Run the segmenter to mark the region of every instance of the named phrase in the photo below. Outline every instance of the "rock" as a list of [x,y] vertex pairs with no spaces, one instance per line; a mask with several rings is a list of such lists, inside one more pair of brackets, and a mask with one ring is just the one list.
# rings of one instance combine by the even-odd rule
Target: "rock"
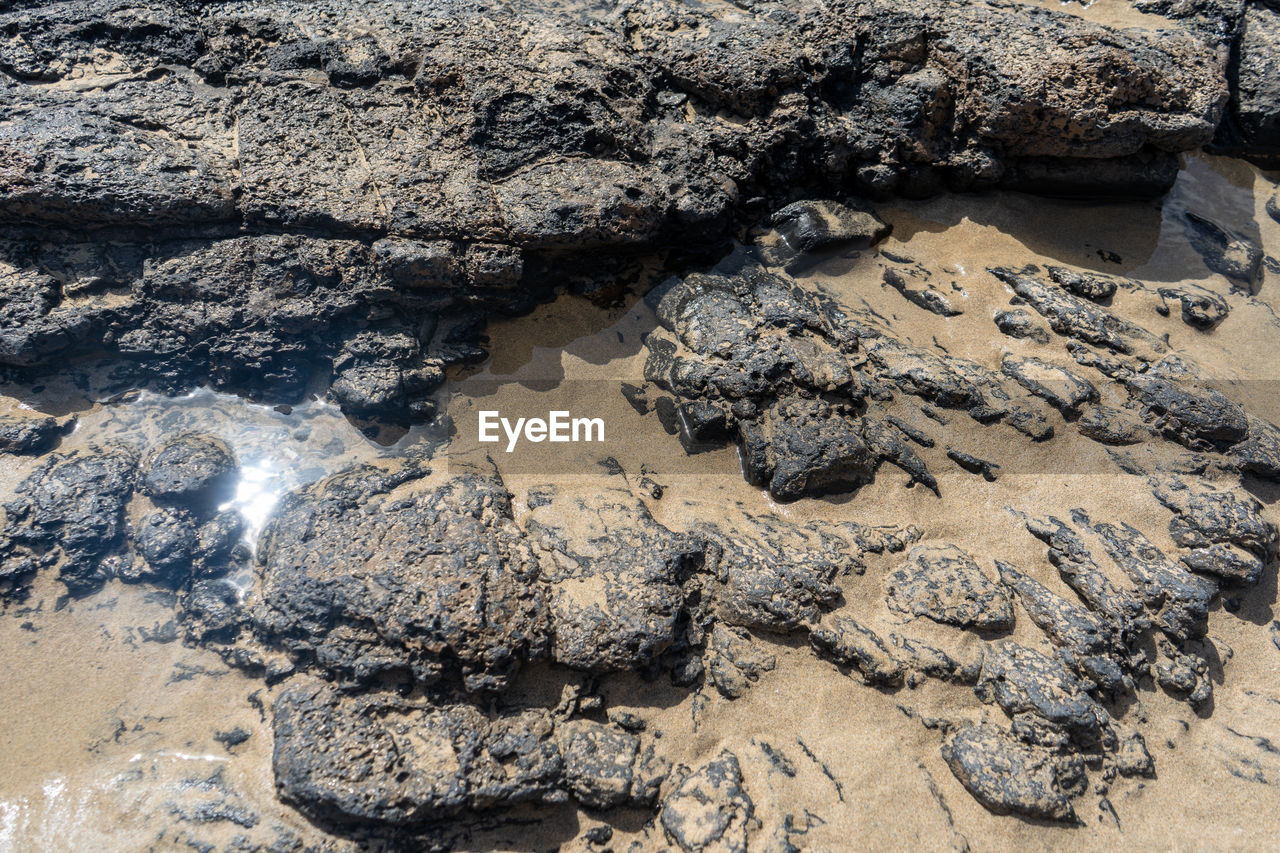
[[675,534],[655,521],[645,506],[624,489],[545,487],[529,491],[526,527],[531,545],[542,560],[541,580],[546,586],[547,607],[553,633],[551,655],[559,663],[592,673],[635,669],[647,665],[673,643],[684,601],[680,584],[692,570],[691,560],[698,543]]
[[1096,563],[1079,534],[1060,520],[1052,516],[1043,518],[1023,516],[1028,531],[1049,546],[1048,556],[1062,578],[1084,601],[1089,607],[1105,616],[1123,636],[1148,627],[1144,614],[1143,602],[1131,592],[1114,584]]
[[1048,332],[1035,323],[1031,314],[1021,309],[1011,309],[997,312],[994,319],[999,330],[1004,334],[1017,339],[1027,339],[1040,344],[1047,344],[1049,340]]
[[1247,414],[1248,435],[1245,440],[1233,446],[1229,451],[1231,456],[1240,466],[1243,471],[1272,480],[1280,480],[1280,430],[1275,425]]
[[349,681],[368,683],[383,678],[405,678],[430,684],[454,675],[470,690],[503,689],[522,662],[546,656],[551,640],[549,615],[536,558],[512,518],[510,498],[500,480],[477,475],[460,476],[441,483],[423,482],[423,472],[412,468],[395,472],[360,466],[316,482],[285,497],[261,537],[258,548],[262,565],[255,623],[264,636],[300,658]]
[[744,629],[715,624],[710,631],[706,657],[706,670],[717,690],[728,699],[737,699],[766,672],[772,671],[776,665],[776,657],[762,650]]
[[932,313],[945,317],[959,316],[963,311],[953,305],[948,297],[939,291],[929,286],[922,288],[911,288],[903,276],[898,272],[892,269],[886,269],[884,273],[884,283],[901,293],[908,301]]
[[906,563],[888,577],[888,603],[891,608],[908,616],[926,616],[938,622],[984,631],[998,631],[1010,629],[1013,624],[1013,612],[1011,603],[1001,587],[990,580],[970,557],[954,545],[918,545],[909,552]]
[[329,391],[345,412],[361,415],[389,415],[400,413],[413,419],[423,419],[435,413],[435,406],[424,398],[444,381],[444,374],[439,361],[426,358],[416,337],[408,333],[389,329],[377,332],[365,331],[347,341],[342,351],[333,361],[334,378]]
[[1182,320],[1187,324],[1200,329],[1211,329],[1220,323],[1229,314],[1229,307],[1225,300],[1213,292],[1206,289],[1190,285],[1179,287],[1162,287],[1157,291],[1163,300],[1175,300],[1180,303]]
[[[893,8],[879,1],[852,9],[759,7],[736,14],[661,0],[582,15],[548,6],[530,15],[504,7],[324,1],[294,8],[184,7],[151,3],[109,9],[96,2],[5,7],[0,25],[25,37],[0,49],[7,124],[0,135],[10,173],[0,184],[0,221],[14,231],[0,258],[21,280],[0,312],[0,362],[51,371],[69,358],[104,353],[138,360],[148,381],[172,390],[201,384],[263,396],[300,397],[313,364],[341,360],[335,395],[348,410],[374,409],[399,419],[421,417],[438,369],[477,355],[477,327],[448,339],[472,311],[516,310],[551,292],[566,264],[544,262],[547,254],[598,265],[603,254],[727,238],[746,212],[789,202],[795,187],[848,185],[869,193],[910,195],[1005,186],[1044,191],[1160,194],[1176,177],[1176,153],[1205,145],[1218,125],[1228,86],[1220,48],[1182,30],[1112,29],[1049,9],[931,2]],[[884,230],[869,216],[826,202],[800,202],[779,212],[779,225],[804,246]],[[348,359],[345,342],[402,317],[422,357],[398,361]],[[81,300],[80,282],[112,289],[113,300]],[[110,53],[111,86],[89,85]]]
[[821,401],[790,398],[780,401],[767,412],[757,428],[742,426],[745,468],[749,481],[766,485],[773,497],[788,499],[852,489],[870,480],[877,462],[856,421],[840,408]]
[[53,417],[30,417],[20,414],[0,414],[0,453],[22,454],[41,453],[50,449],[61,435],[76,421],[73,417],[65,424]]
[[869,532],[854,523],[794,525],[768,517],[744,514],[744,518],[724,527],[707,524],[697,530],[704,543],[703,572],[717,582],[711,594],[717,616],[729,624],[785,632],[795,630],[801,625],[814,621],[839,598],[839,589],[833,582],[837,574],[853,568],[861,551],[860,542],[870,540]]
[[1087,692],[1089,685],[1073,676],[1060,662],[1037,651],[1011,641],[1003,640],[989,645],[984,656],[980,678],[975,690],[984,701],[994,701],[1010,716],[1031,712],[1054,727],[1066,731],[1080,744],[1090,744],[1097,741],[1101,727],[1110,722],[1107,713]]
[[189,638],[202,644],[231,643],[248,620],[248,615],[240,600],[240,594],[236,587],[225,579],[196,580],[181,595],[182,626]]
[[1104,444],[1113,445],[1126,445],[1139,443],[1155,437],[1155,433],[1143,423],[1123,410],[1098,404],[1086,407],[1075,424],[1082,435]]
[[1256,243],[1210,220],[1188,211],[1184,216],[1187,236],[1192,246],[1201,256],[1208,268],[1241,286],[1247,294],[1252,294],[1261,279],[1263,253]]
[[650,752],[642,752],[639,738],[611,726],[579,718],[559,725],[556,730],[556,738],[563,760],[565,781],[570,793],[586,808],[606,809],[626,804],[644,806],[651,804],[668,769]]
[[198,544],[199,570],[206,575],[220,574],[230,568],[237,558],[236,548],[240,545],[245,529],[245,522],[238,512],[231,509],[217,513],[201,524],[197,532]]
[[1094,301],[1101,302],[1111,298],[1117,292],[1118,282],[1114,277],[1093,272],[1075,270],[1049,265],[1046,269],[1051,279],[1071,293]]
[[1011,287],[1018,296],[1025,300],[1049,322],[1050,326],[1056,333],[1121,353],[1130,354],[1140,350],[1159,352],[1167,351],[1167,346],[1155,336],[1099,306],[1041,282],[1027,272],[993,267],[990,272]]
[[894,633],[889,638],[896,651],[893,656],[904,663],[907,667],[932,678],[973,683],[977,680],[980,668],[981,658],[977,660],[977,666],[967,666],[957,661],[945,652],[918,640]]
[[[106,558],[122,549],[125,529],[124,510],[132,494],[137,456],[129,449],[119,445],[107,445],[51,455],[21,483],[17,491],[18,497],[5,506],[7,526],[3,534],[17,545],[42,552],[49,548],[61,554],[59,578],[73,595],[83,595],[96,589],[115,572]],[[14,560],[11,553],[5,564]]]
[[1250,3],[1245,6],[1237,50],[1238,58],[1229,113],[1231,117],[1227,148],[1242,155],[1263,158],[1268,165],[1273,165],[1280,152],[1280,113],[1276,106],[1280,101],[1280,88],[1276,81],[1280,74],[1280,59],[1276,47],[1280,40],[1280,12],[1264,3]]
[[700,853],[704,851],[722,851],[726,853],[744,853],[747,849],[747,830],[754,813],[754,804],[743,787],[743,778],[736,755],[726,750],[714,759],[695,769],[663,800],[659,814],[659,821],[668,839],[688,853]]
[[884,641],[871,630],[848,617],[838,617],[827,626],[819,626],[810,631],[810,642],[818,653],[842,665],[856,668],[861,674],[866,684],[881,686],[892,686],[901,684],[903,679],[903,668]]
[[1112,626],[1108,625],[1085,608],[1055,594],[1008,563],[998,560],[996,564],[1002,582],[1018,593],[1024,608],[1033,622],[1044,631],[1055,645],[1059,646],[1063,657],[1085,677],[1090,679],[1103,689],[1114,691],[1125,685],[1125,677],[1118,658],[1123,648]]
[[978,801],[997,814],[1014,813],[1047,820],[1068,821],[1076,819],[1070,802],[1060,790],[1054,765],[1047,751],[1020,743],[1002,730],[988,725],[974,725],[959,730],[942,744],[942,755],[955,776]]
[[1157,647],[1160,657],[1154,668],[1156,682],[1176,696],[1184,699],[1193,707],[1197,708],[1212,700],[1213,682],[1209,672],[1208,662],[1201,655],[1187,652],[1177,646],[1166,637],[1157,637]]
[[1001,361],[1001,370],[1029,391],[1069,415],[1077,413],[1084,404],[1097,401],[1098,391],[1091,383],[1068,370],[1035,358],[1019,358],[1007,353]]
[[238,471],[238,464],[229,444],[215,437],[195,434],[186,434],[167,441],[147,456],[140,468],[140,487],[143,492],[156,499],[206,505],[218,502],[234,484]]
[[[1110,556],[1133,582],[1146,605],[1156,613],[1156,624],[1173,637],[1187,639],[1203,636],[1207,628],[1207,613],[1210,602],[1217,593],[1217,585],[1206,578],[1191,574],[1173,563],[1140,532],[1128,524],[1099,523],[1092,525]],[[1074,510],[1072,514],[1077,523],[1086,525],[1091,523],[1082,510]]]
[[1114,753],[1114,759],[1118,772],[1127,777],[1138,776],[1150,778],[1155,776],[1154,764],[1148,751],[1144,739],[1140,733],[1134,730],[1117,726],[1117,748]]
[[1267,563],[1275,559],[1280,535],[1276,526],[1261,516],[1261,503],[1251,497],[1242,497],[1233,492],[1208,489],[1195,491],[1178,478],[1172,478],[1166,483],[1158,484],[1154,491],[1157,498],[1176,514],[1169,524],[1170,534],[1180,547],[1189,550],[1180,559],[1194,571],[1214,575],[1224,580],[1248,585],[1256,583]]
[[510,806],[524,802],[556,802],[565,799],[560,786],[563,764],[547,712],[539,710],[508,712],[492,718],[469,704],[434,704],[377,692],[346,696],[331,688],[306,682],[289,687],[274,701],[274,749],[272,762],[278,796],[314,819],[328,823],[375,823],[385,825],[411,825],[445,818],[463,812]]
[[194,573],[199,554],[199,537],[197,525],[188,512],[178,509],[161,509],[147,515],[138,527],[134,544],[145,565],[134,564],[129,574],[122,574],[122,579],[133,581],[147,580],[176,586],[190,578]]
[[981,475],[986,482],[993,482],[997,480],[1000,466],[988,460],[983,459],[953,448],[947,448],[946,455],[960,467],[969,473]]
[[1170,378],[1149,373],[1130,376],[1123,380],[1126,388],[1141,405],[1162,418],[1155,424],[1163,433],[1186,445],[1198,440],[1235,443],[1245,438],[1248,432],[1247,416],[1243,409],[1218,391],[1200,386],[1186,379]]
[[881,220],[875,213],[868,210],[856,210],[835,201],[799,201],[786,206],[773,215],[771,222],[782,242],[795,253],[809,254],[838,247],[867,248],[881,241],[891,233],[892,228]]

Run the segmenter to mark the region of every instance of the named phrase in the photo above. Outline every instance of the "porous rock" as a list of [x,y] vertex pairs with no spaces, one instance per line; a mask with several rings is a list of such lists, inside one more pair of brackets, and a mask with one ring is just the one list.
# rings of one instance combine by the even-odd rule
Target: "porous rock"
[[261,562],[256,623],[265,636],[291,653],[345,679],[364,683],[382,676],[402,676],[430,684],[453,674],[472,690],[501,689],[523,661],[544,657],[550,644],[549,619],[536,560],[512,518],[510,496],[500,481],[479,475],[455,477],[439,484],[424,482],[422,470],[388,471],[372,468],[356,468],[322,480],[285,497],[258,544]]
[[953,544],[917,545],[909,552],[906,562],[888,577],[888,601],[891,608],[910,616],[926,616],[938,622],[986,631],[1006,630],[1012,626],[1014,617],[1011,602],[1001,586],[991,581],[970,556]]

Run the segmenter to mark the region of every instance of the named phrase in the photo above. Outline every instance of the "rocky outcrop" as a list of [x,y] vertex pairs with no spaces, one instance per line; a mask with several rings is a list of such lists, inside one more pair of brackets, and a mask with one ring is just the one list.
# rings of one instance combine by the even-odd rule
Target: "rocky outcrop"
[[[1221,53],[1190,31],[1115,30],[1034,7],[936,0],[889,7],[877,2],[844,2],[825,8],[775,1],[744,10],[653,0],[585,18],[547,8],[528,16],[486,4],[262,3],[250,14],[236,3],[78,1],[51,6],[17,3],[0,12],[0,27],[14,36],[0,50],[7,124],[0,133],[0,364],[38,372],[78,356],[105,354],[145,364],[137,379],[161,390],[200,384],[275,398],[300,396],[313,367],[332,370],[332,395],[350,414],[427,419],[444,366],[477,356],[473,315],[522,309],[563,279],[549,271],[586,263],[606,275],[631,253],[718,239],[765,197],[790,202],[798,185],[880,194],[1007,186],[1052,192],[1160,192],[1172,182],[1176,155],[1211,139],[1227,96]],[[882,231],[864,212],[785,206],[776,218],[787,252],[806,252],[839,240],[874,240]]]

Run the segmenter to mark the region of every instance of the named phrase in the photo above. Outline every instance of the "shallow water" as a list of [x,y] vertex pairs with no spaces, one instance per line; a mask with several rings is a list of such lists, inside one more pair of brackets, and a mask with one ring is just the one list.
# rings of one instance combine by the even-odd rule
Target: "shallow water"
[[[902,489],[904,475],[888,468],[855,494],[781,505],[742,480],[736,451],[730,446],[687,455],[670,423],[629,403],[622,386],[643,387],[644,337],[656,325],[649,301],[634,292],[608,307],[568,294],[524,317],[490,323],[490,359],[479,367],[454,370],[444,395],[447,423],[372,437],[316,393],[299,406],[275,408],[204,390],[173,399],[143,392],[95,398],[90,381],[68,381],[39,390],[6,386],[1,404],[77,413],[78,423],[60,449],[117,440],[145,450],[167,436],[195,429],[227,439],[241,459],[241,479],[228,505],[246,517],[250,546],[284,493],[351,465],[433,450],[437,466],[488,457],[521,502],[529,487],[551,479],[590,479],[663,494],[649,502],[656,518],[676,530],[741,511],[792,518],[845,518],[869,524],[917,523],[988,564],[1002,546],[1030,549],[1005,506],[1045,509],[1081,506],[1155,528],[1165,516],[1144,483],[1117,473],[1097,446],[1084,440],[1030,448],[993,484],[932,459],[943,500],[922,488]],[[236,803],[258,816],[254,826],[278,825],[311,839],[317,831],[273,799],[264,685],[226,668],[216,656],[162,638],[173,609],[164,596],[113,582],[93,597],[65,602],[56,582],[40,579],[30,600],[0,613],[0,647],[8,673],[0,700],[0,849],[173,848],[191,841],[164,816],[205,800]],[[901,203],[879,210],[895,231],[879,248],[918,260],[942,278],[963,314],[947,319],[921,311],[883,284],[875,250],[825,257],[802,275],[845,306],[868,308],[917,344],[933,345],[997,368],[1004,352],[1036,353],[1035,345],[1000,335],[991,319],[1012,295],[985,267],[1056,263],[1131,276],[1148,286],[1118,293],[1111,307],[1194,356],[1225,392],[1261,416],[1280,422],[1279,275],[1268,271],[1255,295],[1237,293],[1188,246],[1183,215],[1188,210],[1224,223],[1280,256],[1280,226],[1262,209],[1276,180],[1238,161],[1193,155],[1166,201],[1097,205],[1002,193]],[[854,834],[870,846],[951,844],[956,834],[998,839],[997,847],[1064,843],[1066,830],[993,817],[967,797],[937,756],[936,738],[902,714],[892,697],[833,680],[828,666],[780,641],[778,667],[741,700],[698,699],[626,676],[611,677],[617,703],[646,711],[676,754],[701,755],[719,744],[747,744],[781,728],[860,787],[855,798],[815,773],[802,773],[775,796],[804,802],[825,818],[811,827],[813,845],[838,848]],[[1210,629],[1230,663],[1212,717],[1204,720],[1161,694],[1142,694],[1160,779],[1118,782],[1110,795],[1127,834],[1107,823],[1082,827],[1070,840],[1092,847],[1135,838],[1258,844],[1271,839],[1268,821],[1239,826],[1239,814],[1274,812],[1280,789],[1231,772],[1231,728],[1280,743],[1280,695],[1273,678],[1280,661],[1265,626],[1274,616],[1275,568],[1241,608],[1242,619],[1216,611]],[[529,417],[560,409],[605,420],[605,441],[587,444],[523,444],[511,453],[477,440],[477,413],[483,409]],[[1195,282],[1227,300],[1232,313],[1208,334],[1161,313],[1157,284]],[[849,612],[872,622],[886,561],[845,582]],[[950,686],[932,684],[911,695],[920,712],[943,716],[964,706]],[[216,840],[253,830],[221,806],[202,827]],[[36,460],[8,457],[0,473],[0,500],[13,494]],[[956,418],[948,438],[981,454],[991,435]],[[772,790],[757,750],[743,747],[751,790]],[[547,840],[565,840],[599,822],[581,815],[575,825],[542,828]],[[921,815],[913,830],[878,821],[885,808]],[[229,750],[212,737],[239,725],[252,733],[246,744]],[[221,768],[232,798],[211,794],[210,768]],[[1257,772],[1280,783],[1280,761]],[[1275,494],[1258,489],[1275,521]],[[649,386],[644,395],[650,410],[661,393]]]

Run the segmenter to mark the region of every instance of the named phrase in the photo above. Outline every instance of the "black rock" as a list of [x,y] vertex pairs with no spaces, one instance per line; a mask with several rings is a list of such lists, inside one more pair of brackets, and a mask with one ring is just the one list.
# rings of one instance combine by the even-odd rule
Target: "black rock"
[[58,576],[72,594],[81,595],[96,589],[115,572],[103,561],[122,548],[125,525],[124,510],[132,494],[137,456],[129,449],[115,444],[52,455],[24,480],[18,489],[18,497],[6,506],[7,524],[4,535],[20,546],[59,550],[63,556]]
[[422,483],[423,471],[394,472],[359,467],[320,481],[285,497],[259,542],[262,565],[255,622],[264,636],[328,671],[362,683],[397,674],[430,683],[454,673],[472,690],[502,688],[522,662],[546,656],[550,641],[548,613],[536,559],[512,518],[510,497],[499,480],[461,476],[436,487]]
[[1022,743],[1001,729],[987,725],[973,725],[959,730],[942,744],[942,756],[956,777],[979,802],[997,814],[1014,813],[1055,821],[1069,821],[1075,818],[1074,809],[1059,787],[1056,766],[1048,751]]
[[73,417],[66,424],[53,417],[27,417],[22,415],[0,414],[0,453],[24,454],[45,452],[53,446],[57,440],[75,422]]
[[238,471],[238,464],[229,446],[220,439],[206,435],[186,434],[167,441],[151,453],[141,466],[140,487],[145,493],[158,500],[177,501],[198,505],[211,504],[226,496],[234,484]]
[[548,712],[539,710],[507,713],[491,718],[473,705],[412,702],[384,692],[346,696],[328,687],[303,682],[285,690],[275,701],[273,766],[278,796],[315,819],[328,823],[368,823],[406,825],[437,820],[465,811],[507,807],[524,802],[557,802],[566,797],[560,787],[563,765]]

